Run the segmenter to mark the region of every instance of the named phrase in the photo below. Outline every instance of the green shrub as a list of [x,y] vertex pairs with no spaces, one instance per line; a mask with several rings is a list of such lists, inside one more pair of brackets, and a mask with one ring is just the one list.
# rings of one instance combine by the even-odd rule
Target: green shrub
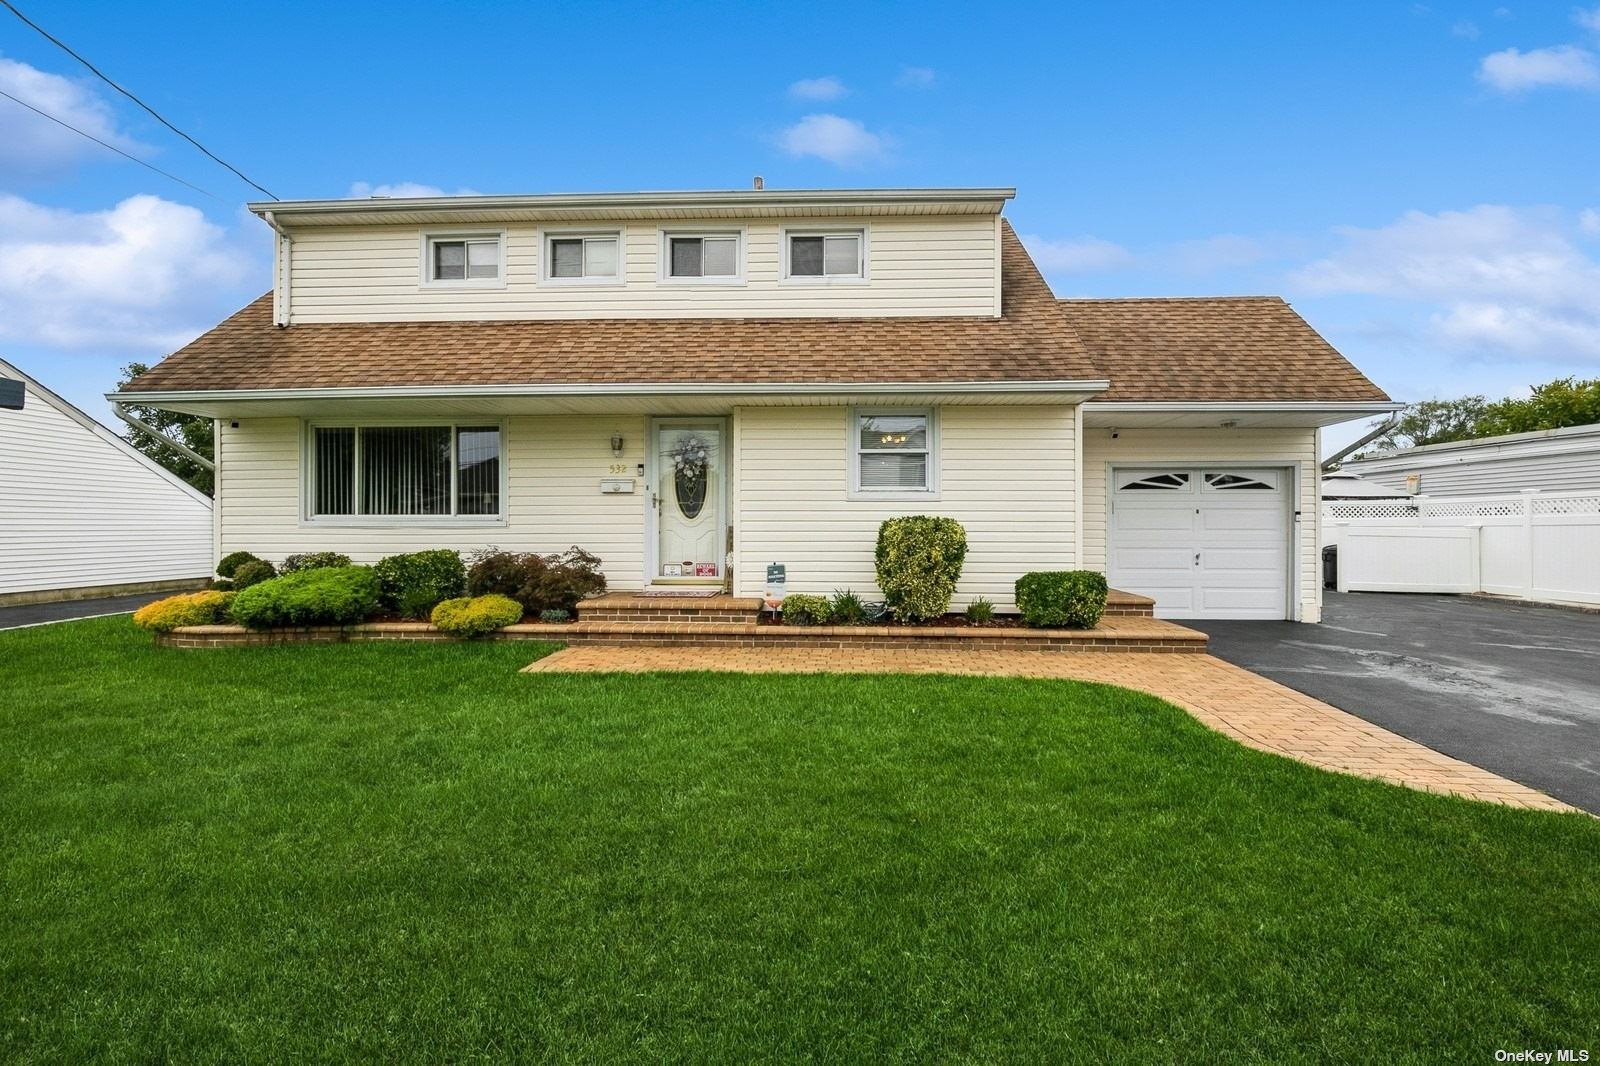
[[831,609],[829,599],[821,596],[796,593],[787,595],[782,602],[782,614],[784,625],[815,625],[824,624],[829,620]]
[[351,624],[367,620],[378,611],[379,582],[371,566],[349,566],[306,570],[261,582],[238,593],[232,605],[234,621],[252,628]]
[[288,574],[308,569],[351,566],[351,558],[345,554],[329,551],[289,555],[279,568],[279,574]]
[[961,572],[966,549],[964,528],[953,519],[930,516],[909,516],[886,520],[880,525],[875,554],[877,582],[884,593],[890,611],[898,621],[915,621],[938,617],[946,612]]
[[483,596],[451,598],[441,602],[432,609],[431,620],[434,626],[445,632],[464,637],[475,637],[519,622],[523,616],[523,607],[513,599],[497,594]]
[[528,614],[537,615],[544,610],[557,609],[574,611],[583,598],[605,590],[607,581],[599,569],[601,559],[575,546],[564,553],[545,555],[488,550],[475,556],[467,574],[467,591],[472,595],[499,594],[518,601]]
[[553,608],[540,611],[538,616],[541,623],[551,624],[565,623],[572,617],[570,612],[561,608]]
[[374,568],[380,583],[380,603],[383,609],[396,613],[405,618],[428,619],[436,605],[445,600],[461,597],[466,589],[466,569],[459,555],[455,550],[439,549],[391,556],[381,560]]
[[1015,582],[1015,598],[1025,624],[1035,628],[1059,627],[1091,629],[1099,622],[1107,602],[1108,588],[1105,576],[1095,571],[1077,570],[1028,573]]
[[854,593],[848,589],[834,592],[830,606],[829,619],[833,624],[846,625],[862,625],[868,620],[868,612],[866,604]]
[[240,591],[278,576],[276,569],[269,561],[256,559],[242,563],[234,572],[230,587],[235,591]]
[[224,556],[217,565],[216,573],[220,578],[230,579],[234,577],[238,568],[246,563],[261,561],[258,556],[246,551],[237,551]]
[[982,597],[976,597],[967,606],[965,612],[966,620],[975,625],[982,625],[992,622],[994,617],[994,607],[991,601]]
[[147,604],[134,613],[132,621],[142,628],[156,632],[167,632],[180,627],[217,624],[226,621],[234,593],[209,589],[199,592],[169,597]]
[[234,582],[229,579],[219,578],[211,581],[209,588],[215,591],[234,591]]

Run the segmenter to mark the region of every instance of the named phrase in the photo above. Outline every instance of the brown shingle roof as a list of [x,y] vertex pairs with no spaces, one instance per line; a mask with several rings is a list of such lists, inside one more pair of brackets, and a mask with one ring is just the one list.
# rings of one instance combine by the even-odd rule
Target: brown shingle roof
[[1280,297],[1222,297],[1112,300],[1076,299],[1059,301],[1066,318],[1086,346],[1089,356],[1113,383],[1108,392],[1094,398],[1096,402],[1267,401],[1386,401],[1389,397],[1340,354]]
[[263,296],[136,379],[127,391],[167,391],[475,384],[913,382],[1100,380],[1101,376],[1059,310],[1056,299],[1010,227],[1004,225],[1002,243],[1002,317],[703,319],[609,319],[558,321],[361,323],[272,325],[270,295]]

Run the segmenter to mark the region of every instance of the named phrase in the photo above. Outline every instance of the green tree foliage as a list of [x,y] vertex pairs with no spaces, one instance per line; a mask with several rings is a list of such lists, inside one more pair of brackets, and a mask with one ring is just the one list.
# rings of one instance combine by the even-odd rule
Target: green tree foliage
[[1374,442],[1373,449],[1379,451],[1503,435],[1600,423],[1600,378],[1585,380],[1567,377],[1534,387],[1529,397],[1504,399],[1490,403],[1478,395],[1449,400],[1427,400],[1407,405],[1395,427]]
[[[124,404],[130,413],[155,429],[183,443],[198,454],[211,458],[214,453],[214,432],[212,420],[201,416],[181,414],[142,405]],[[127,425],[123,436],[136,448],[176,475],[207,495],[214,494],[213,474],[150,434]],[[118,384],[119,391],[150,368],[146,364],[135,362],[123,367],[123,375]]]
[[1373,446],[1377,451],[1465,440],[1477,435],[1474,431],[1488,406],[1483,396],[1469,396],[1450,400],[1429,400],[1412,403],[1405,408],[1394,428],[1374,442]]

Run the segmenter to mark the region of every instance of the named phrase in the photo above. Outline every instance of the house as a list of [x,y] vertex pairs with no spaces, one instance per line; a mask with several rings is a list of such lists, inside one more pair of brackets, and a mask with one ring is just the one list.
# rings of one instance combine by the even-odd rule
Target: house
[[1388,488],[1435,497],[1449,497],[1514,493],[1526,490],[1553,492],[1600,492],[1600,424],[1497,436],[1396,450],[1343,462],[1341,469]]
[[1356,474],[1340,469],[1323,476],[1321,493],[1324,502],[1343,501],[1407,501],[1412,497],[1402,488],[1394,488],[1375,481],[1368,480]]
[[0,359],[0,381],[21,383],[2,390],[21,402],[0,404],[0,605],[197,587],[211,574],[214,561],[212,500],[133,448],[127,442],[11,364]]
[[878,523],[889,516],[934,512],[963,522],[970,545],[955,604],[983,596],[1009,611],[1014,581],[1024,571],[1088,567],[1106,571],[1115,586],[1154,595],[1164,616],[1317,619],[1318,427],[1394,409],[1388,398],[1277,298],[1058,301],[1003,216],[1011,188],[633,193],[266,202],[251,207],[277,233],[273,289],[112,397],[218,419],[219,553],[242,549],[273,558],[321,548],[363,559],[433,546],[558,551],[575,544],[600,556],[613,589],[708,587],[759,595],[769,563],[784,564],[790,591],[871,590]]

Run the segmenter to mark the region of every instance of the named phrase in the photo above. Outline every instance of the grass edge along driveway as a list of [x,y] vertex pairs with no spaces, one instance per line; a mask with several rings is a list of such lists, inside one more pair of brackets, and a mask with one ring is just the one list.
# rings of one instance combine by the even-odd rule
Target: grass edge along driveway
[[1586,1047],[1600,1031],[1600,827],[1589,817],[1517,811],[1335,775],[1240,747],[1147,695],[1074,682],[916,676],[518,675],[530,646],[376,644],[196,652],[161,650],[119,617],[0,634],[0,847],[0,1059],[275,1061],[368,1057],[396,1060],[843,1059],[1073,1060],[1135,1054],[1159,1059],[1483,1058],[1500,1048]]

